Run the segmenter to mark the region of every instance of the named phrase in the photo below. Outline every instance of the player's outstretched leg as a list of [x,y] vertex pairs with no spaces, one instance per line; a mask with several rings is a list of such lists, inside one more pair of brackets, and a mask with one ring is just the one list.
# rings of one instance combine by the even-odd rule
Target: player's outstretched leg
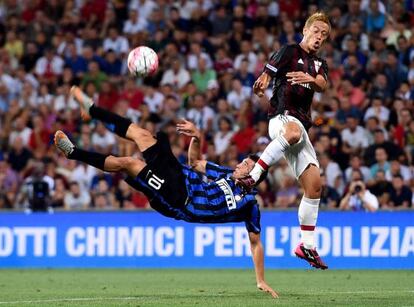
[[72,86],[71,90],[71,94],[75,99],[79,103],[81,111],[81,116],[83,120],[87,121],[93,118],[101,121],[105,123],[107,128],[121,137],[125,138],[128,127],[133,123],[128,119],[126,118],[104,109],[96,106],[93,101],[91,97],[87,96],[80,88],[76,86]]
[[301,175],[299,180],[304,190],[304,196],[303,196],[299,206],[298,216],[301,229],[301,241],[294,251],[298,257],[307,261],[312,266],[323,270],[328,268],[316,251],[314,233],[317,221],[320,199],[321,189],[320,169],[311,163],[306,170]]
[[110,155],[105,155],[100,153],[87,151],[77,148],[74,145],[69,139],[65,133],[59,130],[55,133],[54,142],[56,146],[67,158],[83,162],[104,171],[111,172],[125,172],[130,176],[134,177],[146,166],[145,162],[129,157],[117,157]]
[[283,127],[284,133],[279,135],[270,142],[265,149],[256,163],[254,167],[248,176],[242,179],[238,179],[237,184],[247,190],[251,190],[256,184],[263,173],[268,170],[268,168],[278,162],[283,156],[285,152],[290,146],[295,144],[299,142],[302,136],[302,132],[301,129],[297,123],[291,121],[284,124]]
[[156,143],[156,139],[152,136],[150,132],[141,128],[132,122],[127,118],[118,115],[95,105],[92,99],[88,96],[77,86],[72,86],[71,90],[71,94],[80,105],[82,119],[87,121],[93,118],[104,122],[106,127],[111,131],[123,138],[125,138],[135,142],[141,152],[145,150]]

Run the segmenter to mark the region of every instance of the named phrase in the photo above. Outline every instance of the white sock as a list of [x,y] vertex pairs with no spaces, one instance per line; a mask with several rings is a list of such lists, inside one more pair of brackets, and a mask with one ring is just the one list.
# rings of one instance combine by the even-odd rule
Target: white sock
[[304,245],[305,248],[312,249],[315,247],[314,230],[316,225],[318,214],[320,199],[311,199],[303,196],[301,202],[299,206],[298,214],[301,231],[301,241]]
[[261,155],[259,161],[255,165],[251,172],[250,171],[250,176],[256,181],[258,181],[262,173],[268,169],[271,166],[281,159],[283,155],[286,150],[290,145],[284,137],[285,136],[281,135],[272,141],[267,145],[267,146]]

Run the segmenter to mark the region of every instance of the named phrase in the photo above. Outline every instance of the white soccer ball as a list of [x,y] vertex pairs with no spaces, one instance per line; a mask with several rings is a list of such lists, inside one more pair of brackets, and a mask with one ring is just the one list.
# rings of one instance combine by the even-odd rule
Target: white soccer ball
[[158,57],[155,51],[148,47],[144,46],[140,46],[130,51],[127,62],[129,71],[133,75],[137,77],[141,77],[149,75],[155,73],[158,68]]

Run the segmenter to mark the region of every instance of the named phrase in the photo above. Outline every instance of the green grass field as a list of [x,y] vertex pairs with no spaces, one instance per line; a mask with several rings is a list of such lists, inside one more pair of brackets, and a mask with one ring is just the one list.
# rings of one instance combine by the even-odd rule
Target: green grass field
[[267,294],[256,290],[253,271],[247,270],[83,270],[71,270],[0,270],[0,305],[9,306],[181,306],[335,306],[414,306],[414,271],[331,271],[271,270],[267,271],[267,281],[280,295],[280,299],[274,300]]

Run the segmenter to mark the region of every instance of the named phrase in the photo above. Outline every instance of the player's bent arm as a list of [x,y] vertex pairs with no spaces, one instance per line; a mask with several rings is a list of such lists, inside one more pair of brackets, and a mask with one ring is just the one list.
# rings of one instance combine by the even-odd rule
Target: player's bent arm
[[264,252],[260,237],[260,233],[249,232],[249,237],[251,248],[252,256],[254,264],[257,285],[258,289],[270,293],[275,299],[279,295],[265,282],[264,275]]
[[314,82],[312,83],[311,84],[312,89],[316,92],[323,92],[326,90],[327,86],[327,82],[323,76],[319,74],[314,78]]
[[196,135],[198,136],[193,136],[190,143],[188,151],[188,164],[195,170],[199,172],[204,173],[206,172],[206,167],[207,161],[202,159],[201,158],[201,146],[200,135]]

